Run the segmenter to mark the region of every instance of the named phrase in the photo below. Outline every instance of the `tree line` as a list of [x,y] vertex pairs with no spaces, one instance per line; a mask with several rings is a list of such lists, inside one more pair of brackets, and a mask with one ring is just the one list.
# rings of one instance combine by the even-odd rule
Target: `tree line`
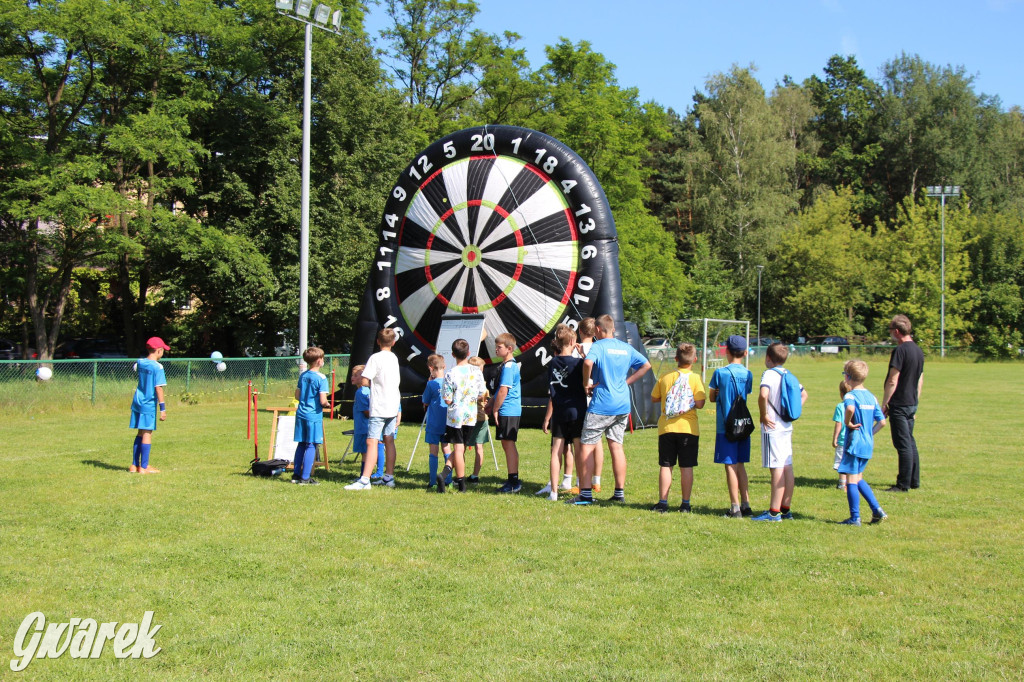
[[[379,35],[366,34],[362,1],[343,0],[343,32],[314,37],[311,176],[310,339],[335,352],[350,339],[376,241],[376,228],[387,192],[414,153],[445,133],[487,122],[538,129],[565,142],[585,159],[601,180],[617,223],[626,315],[648,331],[672,328],[679,317],[756,317],[758,266],[762,266],[762,329],[773,336],[836,334],[881,338],[892,312],[908,313],[925,345],[938,342],[940,282],[939,203],[923,193],[926,185],[961,185],[964,195],[945,206],[946,344],[972,347],[990,356],[1017,355],[1024,315],[1024,113],[976,90],[965,67],[935,66],[907,53],[895,56],[872,79],[851,56],[833,55],[820,73],[763,89],[751,64],[712,74],[684,113],[665,108],[617,81],[615,67],[588,42],[562,40],[546,49],[546,63],[530,65],[515,33],[489,34],[474,27],[476,3],[457,0],[383,0],[391,25]],[[51,355],[60,337],[109,335],[124,338],[131,353],[153,332],[168,338],[178,353],[264,353],[297,335],[301,115],[302,25],[277,15],[271,0],[144,2],[138,0],[26,0],[4,4],[0,24],[0,333]]]

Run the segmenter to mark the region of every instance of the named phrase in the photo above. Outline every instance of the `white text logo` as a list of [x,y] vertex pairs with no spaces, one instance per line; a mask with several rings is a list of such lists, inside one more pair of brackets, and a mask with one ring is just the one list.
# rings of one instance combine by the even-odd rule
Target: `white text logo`
[[156,647],[154,637],[162,625],[152,626],[153,611],[145,611],[141,624],[124,622],[119,627],[117,622],[98,623],[93,619],[72,618],[66,623],[46,623],[44,614],[37,612],[29,614],[18,629],[14,642],[13,653],[17,658],[11,660],[10,667],[15,672],[24,670],[33,658],[58,658],[68,652],[71,658],[99,658],[107,641],[112,639],[115,658],[119,659],[130,658],[151,658],[161,651],[161,647]]

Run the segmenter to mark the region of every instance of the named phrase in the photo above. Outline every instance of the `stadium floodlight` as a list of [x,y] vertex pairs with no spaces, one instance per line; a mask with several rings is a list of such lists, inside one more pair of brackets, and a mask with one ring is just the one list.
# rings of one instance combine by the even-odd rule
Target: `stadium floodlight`
[[944,264],[945,259],[944,238],[944,218],[946,197],[956,198],[960,196],[961,190],[960,186],[926,186],[926,192],[927,196],[932,198],[939,197],[941,201],[941,259],[940,330],[940,355],[945,358],[945,347],[944,326],[945,312],[944,299],[945,287]]
[[276,9],[280,11],[291,12],[294,10],[294,0],[276,0]]
[[332,15],[331,20],[331,26],[337,31],[341,31],[342,14],[341,10],[335,10]]
[[314,16],[315,21],[320,24],[327,24],[330,16],[331,8],[324,4],[318,4],[315,9]]
[[312,0],[297,0],[295,11],[298,16],[309,18],[312,11],[313,5]]

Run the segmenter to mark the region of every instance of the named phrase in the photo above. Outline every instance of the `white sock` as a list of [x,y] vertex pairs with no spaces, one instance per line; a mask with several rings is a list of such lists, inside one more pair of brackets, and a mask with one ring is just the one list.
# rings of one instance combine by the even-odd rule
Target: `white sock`
[[369,483],[369,478],[362,475],[358,481],[364,484]]
[[549,500],[552,501],[557,501],[558,499],[558,495],[556,491],[551,491],[549,495]]
[[571,483],[572,479],[571,475],[565,474],[567,475],[563,475],[562,486],[564,487],[568,487]]
[[592,477],[592,484],[595,485],[600,485],[601,479],[601,477],[596,475]]

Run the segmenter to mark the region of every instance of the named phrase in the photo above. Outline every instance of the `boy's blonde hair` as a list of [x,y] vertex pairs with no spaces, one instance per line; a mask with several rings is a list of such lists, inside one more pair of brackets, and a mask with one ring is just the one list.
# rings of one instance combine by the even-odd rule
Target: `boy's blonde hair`
[[426,362],[427,366],[431,369],[439,369],[441,370],[445,369],[445,364],[443,356],[436,354],[431,354],[427,356]]
[[783,365],[786,361],[788,357],[789,351],[788,347],[784,344],[777,342],[769,345],[766,351],[766,355],[772,360],[775,365]]
[[579,325],[579,334],[581,338],[590,338],[595,336],[596,330],[596,320],[592,317],[587,317],[582,320]]
[[573,346],[576,341],[576,334],[569,325],[559,324],[555,327],[554,334],[554,338],[552,342],[552,346],[556,351],[560,352],[566,348]]
[[376,340],[379,346],[384,347],[389,347],[393,346],[396,340],[396,334],[394,328],[382,328],[377,334]]
[[609,315],[605,314],[596,318],[596,326],[600,328],[606,335],[612,335],[615,330],[615,324],[613,318]]
[[498,335],[495,339],[495,344],[501,344],[514,350],[515,350],[516,346],[516,341],[514,337],[511,333],[506,332]]
[[473,356],[469,358],[468,363],[482,369],[486,366],[486,361],[482,358],[478,356]]
[[357,374],[361,374],[365,368],[365,365],[362,364],[353,366],[351,372],[354,377]]
[[863,360],[849,360],[844,366],[844,371],[851,382],[856,383],[863,383],[867,378],[869,371],[868,365]]
[[696,349],[693,343],[682,343],[678,345],[676,355],[676,362],[679,364],[692,365],[696,357]]
[[846,394],[850,392],[850,386],[848,382],[844,379],[839,382],[839,387],[840,397],[844,398]]
[[308,347],[303,353],[303,360],[307,365],[311,365],[324,358],[324,351],[318,347]]

